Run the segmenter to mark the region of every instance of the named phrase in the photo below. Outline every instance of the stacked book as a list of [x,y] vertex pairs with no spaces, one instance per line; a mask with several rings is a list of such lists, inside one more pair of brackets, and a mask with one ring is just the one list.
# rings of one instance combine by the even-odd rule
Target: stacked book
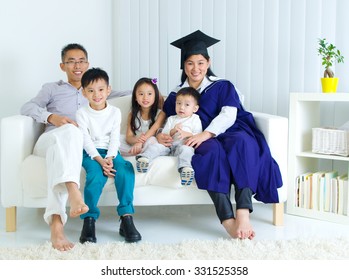
[[331,212],[337,214],[349,216],[349,201],[348,178],[348,174],[340,175],[339,176],[337,171],[322,171],[314,173],[310,172],[300,175],[296,178],[295,199],[295,206],[298,207],[320,211]]

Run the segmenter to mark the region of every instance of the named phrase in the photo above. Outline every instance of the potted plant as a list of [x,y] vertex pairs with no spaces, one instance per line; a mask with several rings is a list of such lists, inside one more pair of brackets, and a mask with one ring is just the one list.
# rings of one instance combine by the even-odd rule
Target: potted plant
[[332,69],[331,68],[335,62],[339,63],[343,63],[344,61],[344,57],[342,56],[340,51],[331,43],[331,44],[327,42],[325,38],[323,39],[318,39],[319,46],[318,51],[318,56],[319,54],[322,58],[322,65],[325,66],[324,76],[321,80],[322,85],[322,89],[324,93],[332,93],[336,92],[338,83],[338,77],[334,77],[334,73]]

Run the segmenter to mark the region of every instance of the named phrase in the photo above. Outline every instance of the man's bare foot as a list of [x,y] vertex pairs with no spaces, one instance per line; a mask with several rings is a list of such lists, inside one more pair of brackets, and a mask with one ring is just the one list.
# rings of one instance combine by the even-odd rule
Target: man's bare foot
[[66,184],[69,196],[70,210],[70,217],[74,218],[79,216],[84,213],[88,212],[89,208],[88,207],[84,202],[80,191],[78,188],[76,183],[71,182],[67,182]]
[[60,251],[67,251],[73,248],[74,244],[69,241],[66,237],[64,233],[64,227],[62,223],[61,219],[59,215],[53,215],[52,218],[52,222],[50,226],[51,232],[51,237],[52,247]]
[[249,216],[249,210],[247,209],[238,209],[237,212],[236,219],[231,218],[224,221],[222,223],[224,227],[228,233],[232,238],[246,239],[247,238],[251,240],[255,237],[255,233],[250,223]]

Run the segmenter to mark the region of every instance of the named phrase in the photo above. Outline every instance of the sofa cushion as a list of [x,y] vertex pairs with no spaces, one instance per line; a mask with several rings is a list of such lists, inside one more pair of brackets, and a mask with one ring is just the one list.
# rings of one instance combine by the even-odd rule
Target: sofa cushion
[[[132,163],[135,171],[135,188],[146,186],[156,186],[164,188],[182,188],[179,173],[180,172],[176,172],[177,168],[177,158],[170,156],[162,156],[155,159],[151,164],[147,173],[138,173],[136,170],[136,164],[135,157],[126,157],[124,158]],[[45,158],[34,155],[29,155],[23,162],[20,170],[24,193],[30,197],[34,198],[47,197],[47,182]],[[114,182],[113,178],[109,178],[103,192],[115,192]],[[82,191],[85,183],[85,172],[82,167],[81,178],[81,189]],[[192,184],[193,187],[197,187],[195,181]]]

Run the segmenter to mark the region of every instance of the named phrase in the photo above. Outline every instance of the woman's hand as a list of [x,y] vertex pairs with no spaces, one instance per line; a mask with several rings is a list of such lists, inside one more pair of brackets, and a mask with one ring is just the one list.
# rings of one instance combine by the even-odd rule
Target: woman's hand
[[173,139],[170,135],[162,133],[158,133],[156,137],[158,142],[163,145],[167,147],[173,146],[172,145]]
[[197,148],[201,145],[201,143],[209,139],[214,137],[214,134],[207,131],[204,131],[200,133],[192,136],[188,138],[186,142],[185,141],[185,145],[187,145],[192,147]]

